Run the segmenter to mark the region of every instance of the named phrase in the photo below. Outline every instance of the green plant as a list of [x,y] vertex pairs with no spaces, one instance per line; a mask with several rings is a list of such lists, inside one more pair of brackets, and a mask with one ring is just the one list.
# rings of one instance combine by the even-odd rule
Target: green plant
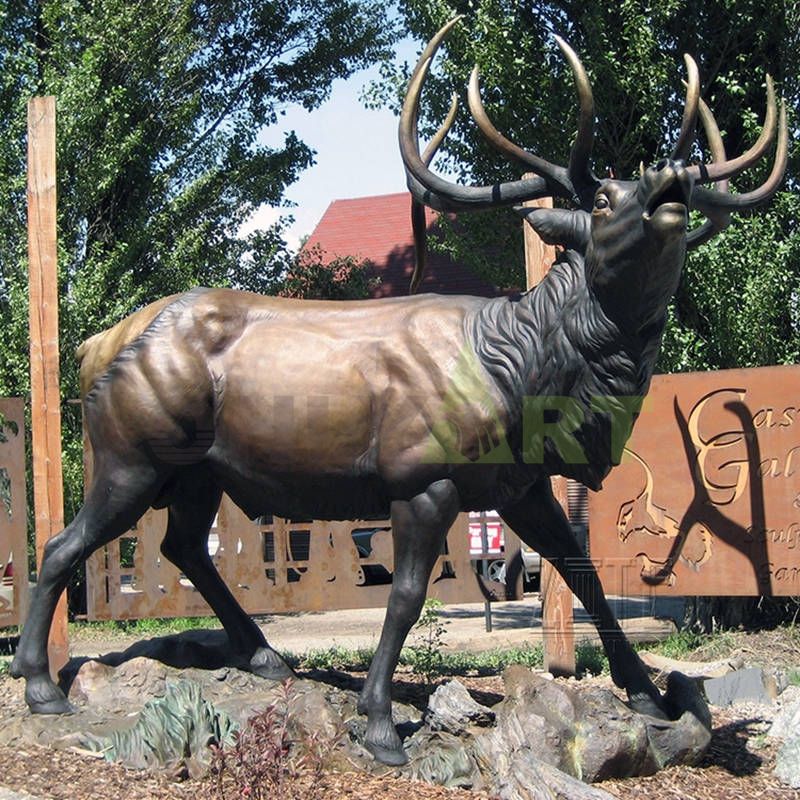
[[222,626],[216,617],[205,617],[147,618],[136,620],[108,620],[71,622],[69,628],[71,634],[86,633],[128,633],[134,635],[151,636],[168,635],[190,630],[216,629]]
[[466,675],[470,674],[487,675],[500,674],[508,665],[519,664],[532,669],[541,669],[543,665],[543,651],[541,645],[527,646],[512,648],[500,648],[475,653],[459,652],[446,652],[441,654],[441,661],[439,668],[439,675]]
[[222,800],[230,796],[259,800],[266,797],[292,800],[316,796],[323,777],[323,770],[326,759],[339,742],[343,734],[340,730],[332,736],[316,731],[308,732],[303,728],[299,734],[294,731],[291,722],[291,710],[297,696],[292,680],[284,682],[277,702],[250,718],[243,729],[236,733],[234,745],[213,748],[212,773],[216,778],[216,795]]
[[428,598],[425,602],[422,612],[415,626],[415,644],[408,648],[411,655],[411,666],[414,673],[423,677],[426,681],[431,682],[441,674],[441,668],[443,661],[443,641],[447,623],[441,616],[442,602],[434,598]]
[[339,646],[334,646],[326,649],[310,651],[297,659],[301,668],[306,669],[317,669],[324,670],[328,669],[352,671],[364,671],[368,669],[375,652],[374,648],[365,648],[351,649]]
[[578,643],[575,649],[576,665],[576,672],[579,677],[590,675],[596,675],[607,674],[609,671],[609,664],[607,656],[603,648],[588,641],[583,641]]
[[[400,664],[411,668],[417,674],[423,674],[420,669],[423,661],[431,666],[430,677],[465,675],[473,674],[482,675],[498,674],[509,665],[518,664],[539,670],[543,665],[543,652],[540,645],[525,645],[517,648],[500,648],[475,653],[458,651],[452,652],[438,650],[436,656],[427,653],[421,657],[419,647],[406,647],[401,651]],[[321,650],[310,651],[300,656],[289,653],[281,654],[288,664],[304,669],[367,671],[374,655],[374,648],[351,649],[337,646]]]

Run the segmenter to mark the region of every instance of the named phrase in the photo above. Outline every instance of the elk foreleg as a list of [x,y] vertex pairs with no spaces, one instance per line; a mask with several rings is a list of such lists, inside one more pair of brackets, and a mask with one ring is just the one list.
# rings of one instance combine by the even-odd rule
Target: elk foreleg
[[631,705],[636,711],[662,717],[668,717],[664,702],[658,690],[647,675],[646,669],[626,638],[607,600],[593,565],[583,552],[561,507],[553,496],[549,479],[543,479],[532,488],[523,500],[502,510],[501,515],[519,537],[554,565],[572,591],[581,602],[596,626],[609,660],[612,678],[617,686],[626,691]]
[[432,569],[442,549],[448,531],[458,512],[458,494],[451,480],[441,480],[431,485],[428,490],[407,501],[392,502],[391,512],[394,558],[393,581],[380,640],[359,700],[359,713],[366,713],[368,718],[365,745],[378,761],[392,765],[406,764],[407,758],[391,717],[391,679],[408,632],[418,619],[423,606]]
[[147,509],[157,493],[161,480],[156,470],[147,463],[122,465],[101,463],[98,458],[95,463],[95,479],[84,504],[72,522],[61,532],[47,542],[29,612],[10,671],[12,676],[26,678],[25,699],[32,712],[45,714],[70,713],[72,709],[61,689],[51,679],[48,660],[47,640],[57,602],[73,573],[93,551],[130,529]]
[[259,627],[242,608],[220,576],[208,552],[209,531],[221,499],[221,490],[206,467],[198,466],[188,471],[180,480],[170,498],[167,532],[161,547],[162,554],[182,571],[211,607],[223,625],[234,652],[243,659],[251,671],[266,678],[282,681],[294,674],[277,653],[269,647]]

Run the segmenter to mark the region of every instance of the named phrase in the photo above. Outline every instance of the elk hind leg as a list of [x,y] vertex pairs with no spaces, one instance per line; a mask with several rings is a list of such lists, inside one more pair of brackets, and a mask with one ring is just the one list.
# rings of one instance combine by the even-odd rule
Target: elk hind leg
[[200,465],[190,469],[181,476],[170,496],[167,531],[161,546],[162,554],[180,569],[208,603],[223,625],[234,652],[243,659],[249,670],[265,678],[283,680],[294,674],[283,660],[267,643],[259,627],[243,609],[220,576],[208,551],[209,532],[221,498],[221,491],[207,467]]
[[12,676],[26,678],[25,699],[32,712],[46,714],[69,713],[72,709],[64,694],[50,677],[47,647],[48,636],[57,602],[73,573],[93,551],[129,530],[149,507],[160,487],[160,477],[150,464],[118,465],[111,469],[97,461],[94,480],[85,502],[73,521],[61,532],[47,542],[28,614],[10,670]]
[[458,512],[458,496],[454,484],[448,480],[441,480],[431,485],[428,490],[407,501],[392,502],[391,514],[394,555],[394,575],[381,637],[359,700],[359,713],[366,713],[368,718],[365,745],[378,761],[391,765],[406,764],[407,758],[391,717],[391,679],[408,632],[419,617],[423,605],[432,568],[443,547],[447,532]]

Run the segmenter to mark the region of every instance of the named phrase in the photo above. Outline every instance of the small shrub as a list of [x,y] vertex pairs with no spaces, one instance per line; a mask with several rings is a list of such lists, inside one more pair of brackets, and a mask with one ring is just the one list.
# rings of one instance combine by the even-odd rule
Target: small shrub
[[332,669],[350,671],[367,671],[375,652],[372,648],[349,649],[341,646],[336,646],[321,650],[311,651],[299,657],[299,665],[304,669]]
[[333,738],[318,731],[304,732],[299,739],[293,738],[290,711],[296,696],[292,681],[285,681],[279,701],[250,718],[242,731],[235,734],[235,742],[232,746],[213,748],[212,772],[216,777],[216,796],[221,800],[231,797],[264,800],[271,798],[278,800],[303,800],[317,796],[323,783],[325,761],[333,749],[338,745],[343,733],[339,731]]
[[576,665],[576,672],[579,677],[587,675],[599,675],[608,673],[610,668],[607,656],[603,648],[590,642],[585,641],[577,644],[575,649]]
[[441,619],[441,611],[443,604],[440,600],[433,598],[428,598],[425,602],[421,615],[415,626],[417,642],[409,648],[410,656],[410,665],[414,673],[423,677],[426,681],[431,682],[437,677],[442,674],[441,669],[444,659],[442,651],[447,622]]
[[652,649],[666,657],[677,659],[683,659],[702,645],[708,640],[709,636],[692,630],[685,629],[672,634]]

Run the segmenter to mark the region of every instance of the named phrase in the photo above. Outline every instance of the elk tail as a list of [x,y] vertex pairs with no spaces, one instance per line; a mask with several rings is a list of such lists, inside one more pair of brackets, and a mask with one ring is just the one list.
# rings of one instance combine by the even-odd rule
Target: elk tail
[[161,299],[137,311],[110,328],[86,339],[76,350],[75,354],[80,366],[80,387],[81,397],[85,397],[98,378],[105,373],[113,360],[122,349],[143,333],[159,313],[180,295],[176,294]]

